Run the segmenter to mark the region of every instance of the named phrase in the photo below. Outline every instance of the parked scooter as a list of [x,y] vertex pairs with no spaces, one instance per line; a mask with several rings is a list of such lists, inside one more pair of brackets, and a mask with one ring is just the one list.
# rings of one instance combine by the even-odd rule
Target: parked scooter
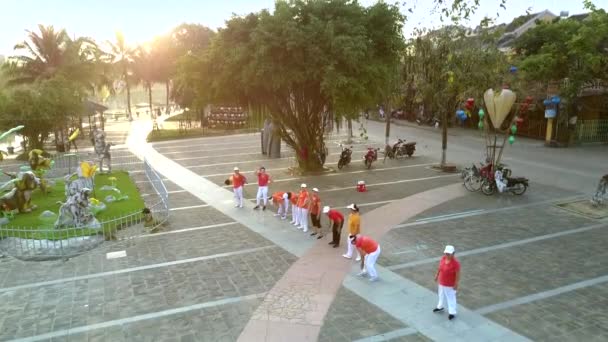
[[371,167],[373,162],[377,160],[379,148],[368,147],[368,151],[367,152],[364,156],[364,162],[367,168],[370,169]]
[[441,122],[439,118],[435,116],[426,116],[428,117],[423,117],[416,120],[416,121],[418,124],[419,125],[426,125],[434,127],[439,127],[441,124]]
[[340,146],[342,147],[342,151],[338,162],[338,169],[342,169],[346,165],[350,164],[351,160],[352,150],[352,146],[348,147],[344,147],[341,143]]
[[384,155],[385,153],[384,161],[387,157],[390,159],[394,159],[396,155],[397,151],[399,151],[400,147],[404,140],[398,139],[392,146],[388,144],[385,147]]
[[387,156],[389,159],[400,158],[406,155],[411,157],[415,151],[416,147],[416,142],[407,142],[402,139],[398,139],[396,143],[392,146],[388,145],[385,146],[385,161]]
[[507,168],[497,170],[492,177],[484,178],[481,185],[481,191],[486,195],[492,195],[497,192],[510,192],[516,195],[521,195],[525,193],[529,185],[529,180],[524,177],[511,177],[511,170]]

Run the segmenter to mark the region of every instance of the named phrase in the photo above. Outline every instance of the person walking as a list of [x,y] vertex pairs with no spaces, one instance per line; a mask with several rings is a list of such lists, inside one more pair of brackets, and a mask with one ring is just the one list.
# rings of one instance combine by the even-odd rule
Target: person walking
[[362,276],[370,275],[369,281],[373,282],[379,279],[375,268],[375,264],[381,252],[380,245],[376,241],[371,238],[367,236],[359,235],[349,236],[350,243],[354,245],[358,250],[361,256],[361,272],[357,275]]
[[256,172],[256,175],[258,179],[258,189],[256,197],[256,206],[252,209],[256,210],[259,209],[260,203],[263,199],[262,211],[266,209],[268,198],[268,184],[271,182],[270,175],[266,173],[265,167],[261,166]]
[[[355,236],[360,234],[360,217],[359,208],[354,203],[346,207],[352,211],[349,215],[348,224],[349,232],[349,236]],[[347,252],[343,256],[344,258],[351,259],[353,255],[354,250],[357,250],[357,254],[356,261],[360,261],[361,257],[356,247],[352,243],[347,243]]]
[[450,320],[454,319],[457,313],[457,301],[456,297],[460,278],[460,263],[455,257],[455,248],[451,245],[447,245],[444,250],[444,256],[441,258],[438,269],[435,276],[435,280],[438,284],[438,304],[433,311],[434,313],[443,312],[446,304],[448,307],[448,319]]
[[309,234],[312,236],[318,235],[317,239],[323,238],[323,235],[321,227],[321,201],[319,195],[319,190],[316,188],[312,188],[312,195],[310,201],[309,211],[313,229],[313,233]]
[[308,232],[308,218],[309,210],[308,210],[310,202],[309,199],[309,194],[307,190],[307,185],[302,183],[300,193],[298,199],[298,205],[300,218],[299,219],[299,224],[298,229],[303,230],[304,233]]
[[344,216],[339,211],[332,209],[328,206],[323,207],[323,213],[328,215],[329,220],[332,227],[332,241],[328,243],[333,246],[334,249],[339,247],[341,231],[344,223]]
[[231,177],[233,188],[235,198],[236,202],[235,207],[243,208],[243,186],[248,182],[245,176],[241,174],[238,167],[234,167],[234,172]]

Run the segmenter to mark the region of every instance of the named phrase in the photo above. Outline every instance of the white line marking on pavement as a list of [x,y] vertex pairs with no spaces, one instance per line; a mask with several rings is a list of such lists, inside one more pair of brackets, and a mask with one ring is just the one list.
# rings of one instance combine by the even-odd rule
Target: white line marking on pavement
[[176,211],[192,209],[196,208],[200,208],[209,207],[209,204],[203,204],[201,205],[187,206],[174,208],[170,208],[169,211]]
[[433,216],[432,218],[425,218],[417,219],[416,222],[425,221],[431,221],[437,219],[447,218],[450,217],[450,218],[459,217],[465,215],[465,216],[471,214],[485,211],[484,209],[481,209],[477,210],[467,211],[463,212],[453,213],[442,215]]
[[424,218],[419,221],[416,221],[395,226],[393,229],[397,229],[404,228],[432,223],[447,221],[459,218],[471,217],[476,216],[494,213],[516,209],[519,209],[547,204],[559,203],[563,201],[573,200],[583,198],[586,196],[580,195],[579,196],[575,196],[558,199],[554,199],[541,201],[520,205],[500,208],[494,209],[488,209],[477,212],[464,212],[460,213],[450,214],[450,216],[441,215],[437,217],[432,217]]
[[140,271],[184,264],[213,259],[227,257],[261,251],[279,247],[275,245],[270,245],[268,246],[247,249],[231,252],[221,253],[199,257],[177,260],[169,262],[160,263],[128,268],[105,272],[96,273],[80,276],[71,277],[52,280],[34,283],[25,284],[6,288],[0,288],[0,293],[51,285],[82,280],[98,278]]
[[[429,163],[425,164],[418,164],[402,166],[373,169],[376,172],[393,170],[419,167],[427,166],[434,164]],[[360,170],[358,171],[354,171],[342,172],[327,174],[322,174],[314,177],[326,177],[339,176],[349,174],[353,174],[360,173],[369,172],[369,170]],[[293,178],[287,178],[275,180],[272,180],[271,184],[290,181],[297,180],[305,178],[306,177],[295,177]],[[244,186],[257,186],[257,183],[249,183]],[[229,185],[227,186],[222,186],[225,188],[230,188],[233,186]]]
[[[452,177],[456,176],[458,175],[450,175],[436,176],[420,178],[410,179],[399,180],[399,181],[388,182],[369,184],[365,185],[368,187],[380,186],[396,184],[413,182],[430,180],[434,179]],[[353,186],[338,188],[331,188],[323,191],[323,193],[340,191],[347,190],[351,190],[355,189],[354,184]],[[392,202],[393,200],[389,201],[374,202],[367,205],[372,205],[376,204]],[[250,199],[245,199],[248,201],[256,201],[255,197]],[[422,223],[414,222],[417,224],[421,224]]]
[[106,254],[106,259],[111,259],[122,258],[127,256],[127,254],[125,250],[122,251],[110,252]]
[[[459,252],[459,257],[474,255],[488,252],[522,245],[545,240],[579,233],[588,231],[600,228],[607,227],[608,223],[601,223],[587,226],[575,229],[567,230],[555,233],[547,234],[534,237],[486,247],[474,249],[462,252]],[[413,267],[421,265],[440,261],[441,257],[433,257],[401,264],[385,267],[390,270],[396,270]],[[399,254],[398,252],[393,254]]]
[[[250,163],[257,162],[267,162],[285,160],[292,159],[295,157],[292,155],[279,158],[275,158],[269,159],[270,158],[242,161],[235,161],[218,163],[199,165],[185,166],[183,167],[190,169],[197,168],[201,168],[214,166],[229,165],[234,164],[232,165],[237,165]],[[340,155],[341,151],[336,153],[329,153],[327,157],[334,155]],[[207,158],[209,157],[197,157],[191,159],[198,159]],[[352,151],[355,152],[365,152],[363,151]],[[220,157],[222,156],[217,156]]]
[[88,332],[94,330],[102,329],[117,326],[121,326],[142,321],[180,314],[192,311],[235,303],[262,298],[264,297],[266,293],[260,293],[258,294],[250,295],[239,297],[224,298],[219,300],[202,303],[171,309],[134,316],[120,319],[112,320],[100,323],[66,329],[29,337],[11,340],[17,342],[32,342],[45,340]]
[[377,342],[386,341],[397,338],[412,335],[418,332],[415,328],[403,328],[386,333],[372,336],[356,340],[353,342]]
[[193,231],[210,229],[215,228],[223,227],[238,224],[238,222],[226,222],[228,223],[223,223],[204,226],[195,227],[169,231],[149,234],[137,236],[137,238],[144,238],[160,236],[165,235],[174,234]]
[[526,296],[500,303],[491,305],[475,310],[476,313],[483,315],[517,306],[552,297],[565,293],[588,287],[608,282],[608,275],[597,277],[568,285]]

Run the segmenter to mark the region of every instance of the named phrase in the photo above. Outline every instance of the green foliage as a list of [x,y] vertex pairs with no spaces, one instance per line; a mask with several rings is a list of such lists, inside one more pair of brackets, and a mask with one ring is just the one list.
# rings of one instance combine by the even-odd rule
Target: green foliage
[[562,96],[569,98],[575,97],[583,83],[595,79],[605,79],[608,71],[608,14],[603,10],[596,10],[585,20],[564,19],[548,23],[542,23],[522,35],[515,43],[515,48],[519,64],[527,80],[544,82],[568,80],[562,91]]
[[226,23],[226,28],[219,31],[199,69],[205,77],[205,83],[215,101],[260,105],[269,109],[272,118],[286,143],[296,150],[300,167],[310,170],[320,168],[319,159],[314,157],[322,148],[322,135],[321,120],[324,109],[340,113],[353,113],[371,104],[381,102],[389,96],[397,87],[400,53],[403,47],[403,38],[401,32],[403,20],[398,8],[382,2],[366,8],[353,1],[314,1],[292,0],[276,2],[273,14],[266,11],[242,17],[234,17]]

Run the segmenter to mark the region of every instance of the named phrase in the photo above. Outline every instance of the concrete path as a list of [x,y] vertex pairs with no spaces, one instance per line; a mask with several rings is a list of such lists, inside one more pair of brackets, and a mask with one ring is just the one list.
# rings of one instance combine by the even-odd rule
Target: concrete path
[[[338,290],[349,273],[355,271],[356,266],[340,256],[347,237],[343,234],[342,249],[329,248],[326,242],[301,238],[301,233],[296,230],[286,230],[284,223],[268,215],[252,215],[250,202],[242,209],[234,208],[233,193],[217,185],[162,155],[145,142],[145,138],[151,130],[151,122],[135,122],[132,126],[127,144],[132,152],[141,158],[145,157],[160,173],[195,196],[300,258],[284,275],[267,295],[240,336],[240,341],[316,341],[324,318]],[[363,283],[363,279],[350,279],[343,284],[365,298],[380,296],[378,304],[394,316],[407,321],[411,327],[433,338],[451,338],[455,340],[462,340],[461,336],[487,341],[502,338],[513,340],[524,340],[520,336],[462,307],[458,325],[446,325],[444,320],[434,323],[429,321],[429,305],[432,306],[436,299],[433,293],[386,270],[381,269],[381,281],[373,284]],[[394,202],[365,214],[362,218],[362,223],[366,228],[366,233],[378,239],[393,227],[418,214],[437,205],[461,197],[464,193],[460,183],[420,193]],[[424,310],[428,311],[427,315],[420,315]],[[408,317],[412,313],[421,317]],[[408,291],[403,291],[404,284]]]

